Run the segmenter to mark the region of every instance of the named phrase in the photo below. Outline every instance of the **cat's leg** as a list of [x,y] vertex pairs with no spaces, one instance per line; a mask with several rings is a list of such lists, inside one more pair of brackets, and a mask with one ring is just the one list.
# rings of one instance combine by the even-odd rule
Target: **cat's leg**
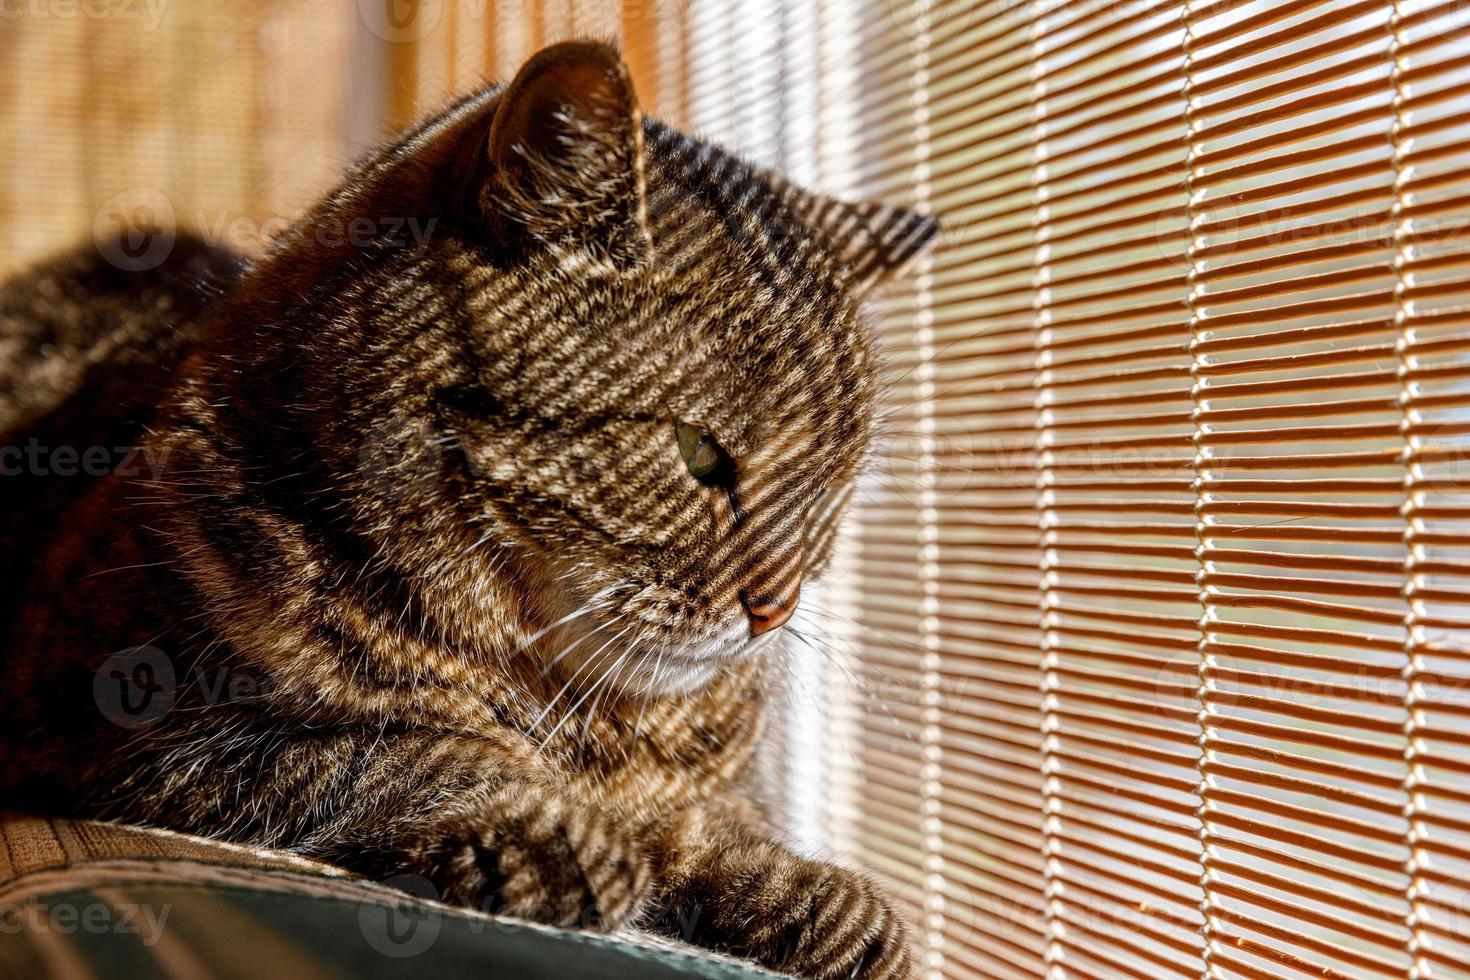
[[609,930],[637,915],[650,888],[648,864],[633,837],[605,810],[590,806],[546,769],[518,732],[497,739],[351,729],[283,737],[274,731],[242,735],[225,727],[230,739],[202,739],[197,732],[176,751],[144,756],[118,787],[117,804],[103,808],[103,815],[266,846],[288,848],[382,880],[405,875],[422,876],[445,901],[549,924]]
[[892,980],[910,977],[912,961],[905,927],[889,903],[869,880],[849,869],[799,856],[749,823],[719,811],[690,810],[660,830],[650,848],[659,884],[648,927],[704,947],[748,958],[772,969],[802,977]]

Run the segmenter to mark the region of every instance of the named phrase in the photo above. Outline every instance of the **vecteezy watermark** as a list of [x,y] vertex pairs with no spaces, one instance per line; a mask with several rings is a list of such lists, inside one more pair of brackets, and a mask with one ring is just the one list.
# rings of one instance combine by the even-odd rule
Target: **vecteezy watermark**
[[156,268],[164,262],[172,251],[176,238],[174,208],[169,198],[156,188],[136,187],[123,190],[111,196],[97,211],[93,223],[93,240],[99,254],[113,266],[124,271],[141,272]]
[[[359,906],[358,917],[359,929],[364,939],[373,950],[389,958],[402,959],[424,954],[437,940],[443,925],[443,912],[434,904],[393,904],[366,900]],[[431,882],[419,875],[403,874],[388,878],[382,883],[394,889],[431,903],[439,900],[439,892]]]
[[[350,217],[326,216],[299,227],[300,237],[329,248],[348,246],[364,250],[375,246],[396,249],[411,249],[421,247],[429,241],[438,224],[437,216],[357,215]],[[241,252],[260,252],[272,246],[298,227],[292,219],[278,214],[258,219],[222,211],[212,213],[196,210],[186,215],[187,223],[198,232],[208,245],[228,247]]]
[[135,936],[143,946],[152,946],[160,941],[173,906],[167,904],[155,906],[144,903],[89,901],[58,901],[52,898],[36,897],[17,903],[0,903],[0,936],[21,934],[96,935],[110,934]]
[[50,446],[33,437],[23,445],[0,446],[0,478],[25,476],[46,477],[101,477],[113,474],[124,476],[140,476],[146,473],[156,479],[162,472],[161,462],[149,456],[141,446],[96,446],[80,447],[68,445]]
[[384,214],[328,215],[304,222],[282,214],[250,215],[229,210],[179,209],[161,189],[137,186],[116,192],[95,212],[92,235],[98,255],[116,268],[137,273],[160,267],[172,254],[181,228],[188,228],[209,247],[222,247],[246,254],[260,254],[291,235],[325,248],[416,250],[425,247],[437,230],[439,221],[437,216]]
[[141,729],[156,724],[172,710],[176,695],[176,677],[171,659],[159,649],[149,646],[140,646],[119,651],[109,656],[94,674],[93,685],[94,700],[102,714],[114,724],[126,729]]
[[1155,242],[1159,252],[1177,268],[1219,270],[1238,251],[1251,254],[1311,245],[1358,246],[1385,249],[1441,248],[1462,243],[1470,236],[1470,219],[1461,214],[1407,219],[1397,229],[1379,207],[1365,204],[1353,210],[1336,213],[1324,220],[1319,214],[1303,214],[1287,209],[1262,209],[1230,195],[1199,198],[1191,206],[1189,196],[1181,191],[1170,203],[1159,210],[1155,225]]
[[359,15],[367,29],[380,38],[391,43],[411,43],[423,39],[437,26],[444,12],[445,0],[358,0]]
[[[1221,719],[1255,711],[1275,712],[1283,704],[1309,709],[1349,710],[1364,717],[1376,712],[1382,719],[1397,718],[1409,694],[1401,667],[1389,660],[1377,663],[1361,662],[1353,672],[1327,667],[1280,665],[1233,656],[1213,649],[1207,653],[1202,666],[1199,651],[1189,650],[1162,661],[1155,677],[1155,700],[1162,712],[1203,707],[1212,719]],[[1416,681],[1413,693],[1413,703],[1422,708],[1440,707],[1462,712],[1470,703],[1470,691],[1462,679],[1446,678],[1435,681]]]
[[74,20],[79,19],[98,20],[135,21],[141,23],[144,31],[151,32],[157,29],[162,21],[168,0],[0,0],[0,20],[15,20],[23,18],[42,20]]
[[438,486],[444,472],[446,447],[454,445],[453,437],[440,431],[432,423],[420,418],[412,417],[407,419],[386,421],[372,428],[363,438],[358,457],[358,471],[367,487],[381,497],[394,500],[420,499],[429,494]]
[[98,668],[93,676],[93,696],[99,710],[109,721],[125,729],[142,729],[158,724],[172,711],[186,694],[191,701],[205,704],[248,703],[268,697],[273,687],[270,677],[244,672],[228,664],[210,668],[197,663],[183,673],[183,682],[172,658],[158,648],[144,645],[112,653]]

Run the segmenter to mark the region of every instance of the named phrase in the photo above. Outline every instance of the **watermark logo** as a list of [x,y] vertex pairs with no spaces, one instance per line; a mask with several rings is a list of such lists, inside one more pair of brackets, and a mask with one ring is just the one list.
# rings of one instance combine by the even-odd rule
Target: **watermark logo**
[[94,674],[93,687],[94,699],[105,718],[124,729],[143,729],[158,723],[173,709],[177,689],[174,667],[170,658],[160,650],[149,645],[124,649],[109,656]]
[[1470,485],[1470,434],[1464,431],[1463,423],[1449,423],[1416,437],[1410,453],[1415,489],[1417,493],[1462,494]]
[[[390,904],[366,901],[359,906],[358,919],[359,929],[364,939],[373,950],[385,956],[396,959],[410,958],[427,952],[437,940],[443,925],[443,912],[431,904]],[[385,880],[383,884],[412,896],[434,902],[440,898],[438,891],[430,881],[420,875],[400,874]]]
[[433,493],[443,473],[446,440],[451,440],[423,418],[383,422],[367,433],[360,447],[358,461],[359,472],[370,489],[383,498],[394,500],[421,498]]
[[[1160,663],[1155,675],[1155,701],[1162,713],[1176,711],[1181,707],[1197,707],[1202,696],[1201,690],[1200,651],[1192,647],[1177,652]],[[1235,663],[1227,656],[1212,654],[1210,661],[1215,668],[1227,671],[1235,670]],[[1203,695],[1208,699],[1210,694]]]
[[99,254],[114,267],[127,271],[139,272],[152,270],[162,264],[172,251],[176,239],[174,207],[168,197],[154,188],[141,187],[122,190],[105,202],[95,215],[93,229],[94,242]]
[[358,0],[359,15],[367,28],[376,36],[391,43],[412,43],[423,39],[438,25],[443,13],[445,0]]

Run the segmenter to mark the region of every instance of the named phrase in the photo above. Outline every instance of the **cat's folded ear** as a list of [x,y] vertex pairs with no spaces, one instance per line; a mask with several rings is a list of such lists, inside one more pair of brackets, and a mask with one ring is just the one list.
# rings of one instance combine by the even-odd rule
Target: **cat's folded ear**
[[570,41],[544,48],[526,63],[500,97],[489,132],[486,159],[488,169],[479,192],[482,213],[496,221],[502,232],[567,256],[620,266],[636,264],[651,252],[646,215],[642,117],[627,67],[613,46],[589,41]]
[[912,210],[876,202],[849,202],[809,192],[788,184],[785,193],[788,203],[802,221],[822,234],[837,255],[851,270],[857,290],[860,294],[889,279],[901,274],[936,241],[941,226],[935,218]]

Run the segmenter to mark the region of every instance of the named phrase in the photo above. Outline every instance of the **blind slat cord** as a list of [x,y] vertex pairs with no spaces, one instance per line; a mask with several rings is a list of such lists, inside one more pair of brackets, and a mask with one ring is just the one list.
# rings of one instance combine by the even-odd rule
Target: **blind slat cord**
[[[915,373],[920,457],[919,580],[923,594],[919,630],[923,700],[921,796],[924,863],[922,965],[924,980],[939,980],[945,975],[944,922],[945,903],[939,884],[943,876],[945,844],[941,805],[944,770],[941,740],[940,639],[937,633],[939,612],[937,555],[939,544],[928,535],[937,499],[933,485],[935,452],[933,408],[934,383],[934,353],[932,259],[925,256],[916,268],[915,299],[916,342],[921,360]],[[916,0],[912,105],[914,125],[912,160],[915,204],[922,210],[929,210],[930,189],[926,175],[929,169],[930,145],[927,123],[930,99],[928,61],[932,39],[934,0]]]
[[1402,425],[1404,498],[1403,517],[1405,621],[1403,678],[1405,711],[1403,724],[1405,773],[1402,788],[1408,825],[1406,829],[1406,952],[1411,962],[1406,980],[1420,980],[1432,970],[1422,951],[1423,931],[1420,918],[1421,894],[1426,886],[1420,875],[1420,856],[1418,691],[1421,682],[1418,640],[1421,632],[1419,588],[1418,495],[1423,437],[1416,432],[1417,414],[1414,405],[1415,383],[1411,377],[1414,341],[1411,336],[1408,295],[1411,285],[1408,271],[1410,239],[1405,210],[1405,184],[1410,172],[1403,161],[1406,138],[1404,67],[1401,58],[1403,13],[1400,0],[1391,0],[1392,12],[1389,27],[1393,97],[1391,138],[1394,164],[1394,192],[1391,210],[1394,234],[1395,348]]
[[1048,393],[1045,385],[1047,353],[1040,342],[1048,315],[1044,304],[1050,269],[1042,259],[1047,232],[1045,220],[1048,188],[1044,179],[1044,84],[1042,76],[1043,9],[1035,0],[1029,4],[1028,27],[1031,43],[1029,98],[1030,112],[1030,201],[1032,232],[1030,248],[1031,270],[1031,378],[1037,394],[1031,408],[1034,431],[1033,464],[1036,468],[1034,505],[1041,533],[1038,544],[1040,594],[1038,609],[1041,636],[1039,685],[1043,713],[1040,721],[1043,801],[1042,846],[1044,881],[1045,943],[1044,967],[1049,977],[1060,970],[1065,957],[1062,941],[1064,914],[1062,884],[1058,872],[1062,843],[1057,831],[1063,808],[1057,785],[1061,767],[1056,732],[1061,723],[1057,715],[1057,690],[1061,684],[1059,655],[1054,646],[1055,614],[1051,611],[1054,599],[1051,589],[1053,568],[1049,556],[1055,553],[1047,548],[1050,525],[1055,522],[1055,512],[1049,509],[1049,476],[1045,462],[1053,436],[1046,425]]
[[1183,177],[1186,197],[1185,223],[1189,231],[1186,249],[1187,277],[1187,302],[1190,323],[1189,350],[1192,378],[1190,396],[1195,420],[1193,465],[1196,539],[1196,582],[1201,613],[1198,644],[1196,648],[1199,709],[1198,724],[1200,743],[1197,823],[1198,821],[1200,911],[1203,919],[1201,976],[1209,980],[1214,969],[1214,954],[1217,938],[1213,880],[1211,826],[1208,817],[1212,801],[1209,769],[1211,729],[1207,694],[1213,683],[1209,645],[1210,595],[1206,577],[1211,569],[1207,556],[1211,542],[1204,532],[1209,497],[1207,491],[1208,466],[1199,418],[1203,410],[1201,374],[1207,364],[1202,347],[1208,341],[1201,329],[1200,303],[1201,295],[1197,200],[1193,179],[1199,156],[1198,143],[1191,132],[1196,83],[1194,69],[1196,34],[1192,0],[1185,0],[1180,9],[1184,59],[1184,80],[1182,98],[1186,131],[1190,135]]

